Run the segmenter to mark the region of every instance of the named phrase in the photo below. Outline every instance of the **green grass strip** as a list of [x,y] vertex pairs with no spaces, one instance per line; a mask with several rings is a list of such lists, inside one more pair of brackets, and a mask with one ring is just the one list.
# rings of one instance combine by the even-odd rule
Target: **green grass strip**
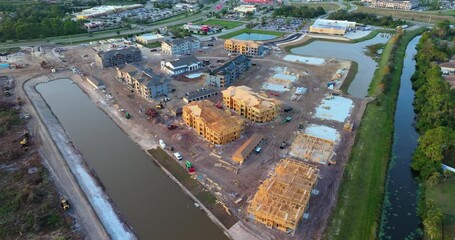
[[223,39],[228,39],[244,33],[249,33],[266,34],[273,35],[279,37],[285,36],[283,35],[285,34],[281,32],[273,31],[259,30],[246,28],[244,29],[243,29],[233,32],[217,37]]
[[386,175],[388,165],[391,155],[394,128],[393,124],[403,62],[406,48],[410,40],[423,32],[423,28],[405,34],[398,43],[398,48],[394,58],[390,59],[393,44],[389,41],[385,47],[373,79],[370,92],[375,93],[381,92],[375,88],[379,88],[383,77],[382,71],[387,65],[388,61],[393,60],[396,71],[392,71],[392,80],[389,91],[385,93],[380,93],[374,101],[368,104],[359,128],[349,161],[346,165],[338,197],[338,201],[330,219],[325,234],[324,239],[360,240],[377,238],[380,218],[380,213],[383,201]]

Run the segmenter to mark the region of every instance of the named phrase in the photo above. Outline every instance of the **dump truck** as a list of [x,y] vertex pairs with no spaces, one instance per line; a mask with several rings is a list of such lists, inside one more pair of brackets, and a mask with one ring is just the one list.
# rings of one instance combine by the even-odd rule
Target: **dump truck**
[[63,197],[61,199],[61,205],[64,210],[68,210],[70,207],[70,206],[67,199]]
[[19,106],[23,105],[22,104],[22,100],[20,96],[19,95],[16,99]]

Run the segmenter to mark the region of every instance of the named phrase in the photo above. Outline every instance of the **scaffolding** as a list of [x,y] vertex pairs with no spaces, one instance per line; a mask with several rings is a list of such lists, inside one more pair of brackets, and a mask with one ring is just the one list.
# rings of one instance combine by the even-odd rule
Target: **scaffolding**
[[299,161],[287,158],[288,159],[281,159],[271,176],[260,185],[258,190],[254,196],[248,208],[248,213],[252,219],[265,225],[270,228],[274,228],[288,232],[294,232],[303,216],[306,207],[310,198],[312,188],[316,185],[318,177],[319,171],[316,167]]

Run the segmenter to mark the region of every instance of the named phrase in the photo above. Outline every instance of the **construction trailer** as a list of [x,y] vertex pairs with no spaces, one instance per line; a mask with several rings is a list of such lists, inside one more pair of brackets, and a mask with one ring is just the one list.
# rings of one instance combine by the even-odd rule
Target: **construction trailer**
[[275,228],[290,233],[294,233],[303,216],[304,212],[309,201],[312,189],[317,184],[319,169],[316,167],[303,162],[287,158],[288,159],[281,159],[275,169],[271,176],[267,179],[259,186],[258,190],[251,201],[247,209],[249,218],[264,224],[269,228]]

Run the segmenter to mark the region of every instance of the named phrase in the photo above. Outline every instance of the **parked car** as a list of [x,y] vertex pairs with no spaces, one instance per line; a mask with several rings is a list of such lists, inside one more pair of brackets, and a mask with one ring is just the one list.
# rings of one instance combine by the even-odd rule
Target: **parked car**
[[183,159],[183,158],[179,152],[175,152],[174,155],[179,161]]
[[159,144],[164,150],[166,147],[166,146],[165,142],[161,139],[159,140]]
[[260,148],[259,146],[255,148],[255,151],[258,155],[260,153],[262,149],[261,150],[261,146]]

